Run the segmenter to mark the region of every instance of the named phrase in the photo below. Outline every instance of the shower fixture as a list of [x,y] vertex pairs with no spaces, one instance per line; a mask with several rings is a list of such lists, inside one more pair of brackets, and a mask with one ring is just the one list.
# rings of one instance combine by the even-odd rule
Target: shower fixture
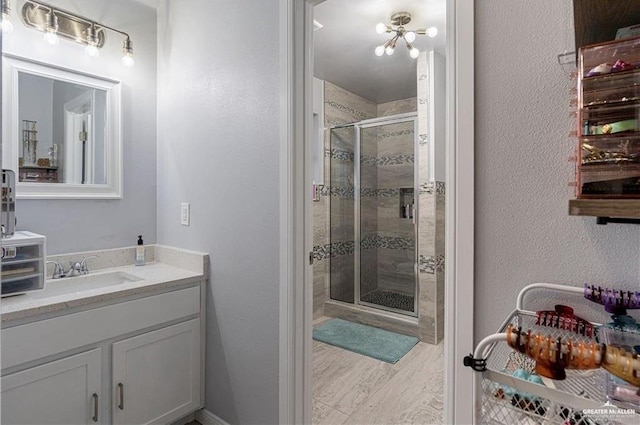
[[404,39],[406,46],[409,51],[409,55],[413,58],[417,58],[420,52],[412,43],[415,41],[417,35],[426,35],[434,39],[438,33],[438,29],[434,27],[424,29],[410,30],[403,27],[411,22],[411,14],[408,12],[396,12],[391,17],[391,25],[380,23],[376,25],[376,32],[379,34],[389,33],[393,36],[383,44],[375,48],[375,53],[378,57],[384,54],[393,55],[397,43],[400,38]]

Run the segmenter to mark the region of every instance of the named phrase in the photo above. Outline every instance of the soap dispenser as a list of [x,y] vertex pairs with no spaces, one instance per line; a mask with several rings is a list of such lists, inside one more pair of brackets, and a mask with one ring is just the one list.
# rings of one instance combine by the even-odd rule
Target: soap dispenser
[[139,234],[136,248],[135,261],[135,265],[137,266],[141,266],[145,265],[145,250],[144,243],[142,237],[143,236]]

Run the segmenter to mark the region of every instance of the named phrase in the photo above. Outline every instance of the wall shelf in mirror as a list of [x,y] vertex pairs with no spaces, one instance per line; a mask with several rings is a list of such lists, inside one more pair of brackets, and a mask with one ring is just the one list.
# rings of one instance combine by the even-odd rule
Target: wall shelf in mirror
[[3,59],[3,137],[2,154],[3,168],[15,170],[17,175],[16,193],[17,199],[119,199],[122,195],[122,141],[121,118],[121,84],[117,81],[4,54]]

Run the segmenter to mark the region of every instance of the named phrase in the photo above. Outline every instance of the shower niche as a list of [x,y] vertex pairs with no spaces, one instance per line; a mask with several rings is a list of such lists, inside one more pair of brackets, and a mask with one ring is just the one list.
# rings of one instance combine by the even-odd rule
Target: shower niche
[[399,208],[399,214],[400,218],[410,219],[414,219],[415,215],[415,205],[414,190],[411,186],[411,188],[399,188],[399,199],[400,203]]
[[330,183],[332,190],[330,209],[330,234],[332,250],[330,260],[330,299],[417,317],[417,210],[416,195],[417,191],[416,154],[416,113],[400,115],[373,119],[331,128],[329,137],[331,146]]

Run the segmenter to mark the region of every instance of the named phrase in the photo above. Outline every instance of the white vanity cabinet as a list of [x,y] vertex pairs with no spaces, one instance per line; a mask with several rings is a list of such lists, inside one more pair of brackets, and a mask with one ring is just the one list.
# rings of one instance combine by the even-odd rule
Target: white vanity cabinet
[[113,369],[112,386],[115,396],[113,407],[113,424],[148,424],[167,423],[172,420],[186,415],[198,408],[200,372],[200,321],[196,319],[123,340],[113,344]]
[[204,282],[196,282],[168,291],[134,296],[94,308],[86,307],[79,311],[34,321],[2,329],[1,424],[6,425],[20,424],[41,425],[65,424],[170,424],[203,406],[204,346]]
[[2,424],[38,424],[61,425],[102,423],[99,411],[101,398],[101,349],[98,348],[2,377],[1,381],[2,393]]

